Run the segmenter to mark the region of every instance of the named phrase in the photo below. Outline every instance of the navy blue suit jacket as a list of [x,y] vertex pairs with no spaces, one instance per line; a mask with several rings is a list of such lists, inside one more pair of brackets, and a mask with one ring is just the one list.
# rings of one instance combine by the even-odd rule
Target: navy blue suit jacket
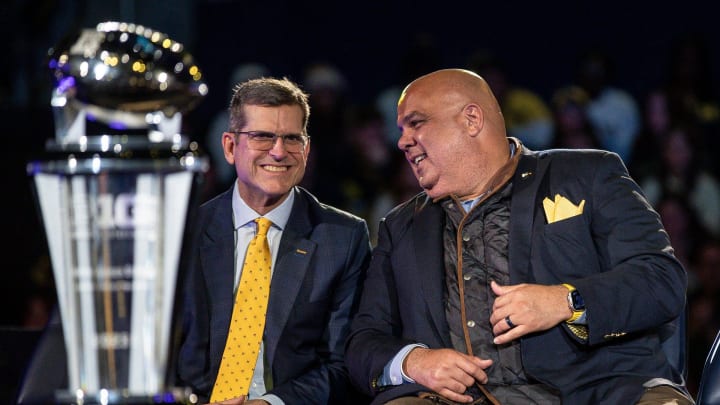
[[[635,403],[643,392],[642,383],[653,377],[663,377],[681,384],[681,375],[669,362],[661,347],[659,328],[679,316],[684,307],[687,282],[685,270],[673,255],[668,236],[657,213],[652,209],[616,154],[602,151],[559,150],[538,152],[524,150],[513,178],[509,238],[509,269],[511,284],[526,283],[552,284],[571,283],[579,290],[586,303],[589,334],[588,342],[580,341],[563,323],[545,331],[525,336],[521,340],[523,364],[528,375],[559,390],[564,404]],[[374,403],[383,403],[389,399],[427,388],[412,384],[382,388],[373,386],[373,381],[402,347],[410,343],[423,343],[432,348],[452,347],[443,301],[444,277],[442,233],[445,216],[443,209],[422,193],[394,210],[380,223],[378,245],[374,251],[358,313],[353,323],[346,352],[346,361],[353,381],[359,388],[376,397]],[[586,201],[581,215],[548,224],[541,201],[546,197],[553,199],[558,193],[576,204],[582,200]]]
[[[304,189],[296,187],[294,204],[287,225],[283,232],[272,278],[264,338],[267,365],[272,373],[273,387],[269,392],[278,396],[288,404],[312,404],[346,403],[349,384],[343,358],[343,348],[349,329],[350,319],[357,307],[359,292],[370,257],[370,244],[366,222],[360,218],[320,203]],[[189,385],[204,401],[210,395],[222,357],[233,305],[234,255],[235,246],[232,219],[232,188],[199,207],[191,250],[185,292],[181,347],[178,362],[178,373],[181,384]]]

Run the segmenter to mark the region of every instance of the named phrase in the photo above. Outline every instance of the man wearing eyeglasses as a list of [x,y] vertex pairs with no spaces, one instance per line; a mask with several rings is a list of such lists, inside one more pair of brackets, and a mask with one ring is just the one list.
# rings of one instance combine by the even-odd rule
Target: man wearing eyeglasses
[[[182,336],[178,364],[178,375],[181,383],[191,387],[203,403],[210,401],[227,404],[337,404],[354,402],[343,361],[343,347],[370,255],[370,245],[367,224],[360,218],[321,203],[306,190],[298,186],[305,173],[310,146],[307,125],[310,112],[307,95],[294,83],[286,79],[260,78],[243,82],[235,88],[230,107],[229,129],[221,138],[226,161],[236,167],[237,180],[231,188],[201,206],[198,210],[192,238],[187,280],[184,288]],[[271,259],[271,278],[262,340],[248,389],[230,398],[216,395],[220,372],[233,312],[233,308],[249,242],[255,237],[258,216],[271,221],[267,236]]]

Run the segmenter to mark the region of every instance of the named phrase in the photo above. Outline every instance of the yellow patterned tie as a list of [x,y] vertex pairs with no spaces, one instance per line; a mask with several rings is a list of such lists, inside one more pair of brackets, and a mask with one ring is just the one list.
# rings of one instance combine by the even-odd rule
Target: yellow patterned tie
[[271,270],[271,255],[266,235],[271,224],[270,220],[261,217],[255,220],[258,226],[257,234],[249,244],[246,255],[236,296],[227,340],[218,374],[212,393],[210,401],[215,402],[248,395],[250,384],[258,356],[263,333],[270,286]]

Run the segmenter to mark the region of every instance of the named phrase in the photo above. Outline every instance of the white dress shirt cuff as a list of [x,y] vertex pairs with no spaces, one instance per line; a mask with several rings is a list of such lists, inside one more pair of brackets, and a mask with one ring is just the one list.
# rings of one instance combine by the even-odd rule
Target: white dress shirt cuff
[[275,395],[271,394],[266,394],[259,397],[257,398],[263,400],[271,404],[272,405],[285,405],[285,404],[282,399],[281,399]]
[[378,380],[378,386],[400,385],[404,383],[414,383],[415,381],[404,373],[402,366],[405,359],[410,351],[415,348],[420,347],[427,348],[428,346],[421,344],[411,344],[402,348],[385,367],[382,374]]

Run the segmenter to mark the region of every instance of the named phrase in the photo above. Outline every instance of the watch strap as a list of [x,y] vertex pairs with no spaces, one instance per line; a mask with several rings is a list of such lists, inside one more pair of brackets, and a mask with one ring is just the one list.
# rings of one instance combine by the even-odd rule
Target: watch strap
[[569,308],[572,312],[572,316],[564,322],[568,323],[572,323],[581,317],[585,310],[577,310],[574,308],[572,296],[573,291],[577,291],[575,287],[566,283],[561,284],[568,289],[568,293],[567,298]]

